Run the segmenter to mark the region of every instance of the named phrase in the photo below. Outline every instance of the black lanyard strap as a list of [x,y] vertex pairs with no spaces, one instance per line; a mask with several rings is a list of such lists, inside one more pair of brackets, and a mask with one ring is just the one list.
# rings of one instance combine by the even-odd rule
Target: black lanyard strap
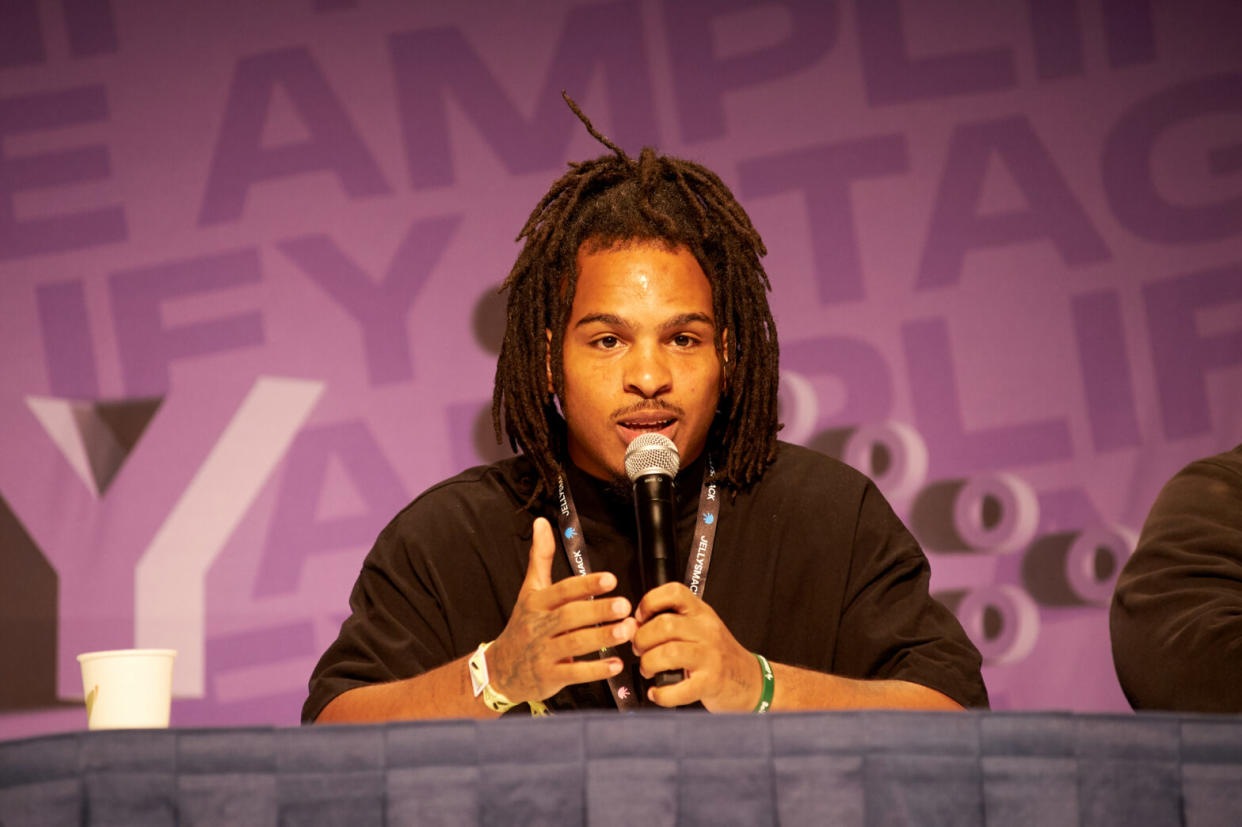
[[[715,471],[709,456],[700,495],[696,524],[685,575],[685,583],[692,592],[701,598],[705,589],[714,543],[719,514],[719,502],[716,483],[710,481]],[[565,553],[572,572],[577,575],[589,574],[592,570],[588,557],[580,521],[571,493],[563,475],[558,480],[558,523]],[[621,711],[631,711],[640,704],[636,695],[632,670],[625,669],[607,680],[615,702]],[[614,653],[611,646],[601,650],[601,657],[611,657]]]

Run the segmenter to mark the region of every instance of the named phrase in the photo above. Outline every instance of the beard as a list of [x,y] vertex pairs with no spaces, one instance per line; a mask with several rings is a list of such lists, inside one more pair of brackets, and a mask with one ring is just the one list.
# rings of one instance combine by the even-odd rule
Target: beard
[[633,485],[627,476],[612,472],[606,482],[608,492],[612,495],[620,499],[628,501],[633,497]]

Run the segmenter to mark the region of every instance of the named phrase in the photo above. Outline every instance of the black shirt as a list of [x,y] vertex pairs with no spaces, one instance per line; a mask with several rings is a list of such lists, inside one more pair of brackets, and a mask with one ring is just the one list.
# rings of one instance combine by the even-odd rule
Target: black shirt
[[1165,484],[1146,519],[1135,551],[1119,575],[1110,615],[1113,658],[1121,686],[1134,709],[1157,709],[1193,712],[1242,712],[1242,447],[1191,463]]
[[[849,677],[906,680],[936,689],[965,706],[987,706],[978,653],[950,612],[928,595],[929,568],[924,554],[873,484],[852,468],[816,452],[780,442],[777,457],[760,482],[734,497],[724,489],[709,577],[703,595],[742,646],[778,662]],[[351,615],[314,670],[302,720],[311,722],[334,696],[354,687],[410,677],[462,656],[501,634],[524,578],[534,517],[542,515],[557,525],[551,502],[523,511],[535,483],[533,466],[521,456],[469,470],[429,489],[397,515],[381,534],[368,556],[350,597]],[[619,579],[617,592],[638,603],[633,505],[606,484],[571,468],[568,480],[577,505],[592,569],[612,571]],[[686,570],[704,463],[699,460],[678,476],[678,572]],[[568,686],[547,703],[553,709],[615,707],[606,684]],[[553,579],[571,575],[562,552],[554,558]]]

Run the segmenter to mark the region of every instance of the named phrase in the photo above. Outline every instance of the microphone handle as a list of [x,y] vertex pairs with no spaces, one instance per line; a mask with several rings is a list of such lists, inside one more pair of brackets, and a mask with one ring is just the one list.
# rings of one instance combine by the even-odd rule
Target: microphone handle
[[[663,474],[653,473],[638,478],[634,484],[634,494],[640,563],[644,593],[676,579],[674,571],[676,558],[674,539],[675,515],[672,478]],[[684,670],[667,670],[656,674],[649,682],[658,687],[675,684],[684,679]]]

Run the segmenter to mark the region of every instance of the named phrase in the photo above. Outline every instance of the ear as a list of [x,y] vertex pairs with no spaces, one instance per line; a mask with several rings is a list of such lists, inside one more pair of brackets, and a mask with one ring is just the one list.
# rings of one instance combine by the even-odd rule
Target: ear
[[555,391],[551,366],[552,330],[545,328],[547,342],[546,355],[546,367],[547,389],[549,396],[555,395]]

